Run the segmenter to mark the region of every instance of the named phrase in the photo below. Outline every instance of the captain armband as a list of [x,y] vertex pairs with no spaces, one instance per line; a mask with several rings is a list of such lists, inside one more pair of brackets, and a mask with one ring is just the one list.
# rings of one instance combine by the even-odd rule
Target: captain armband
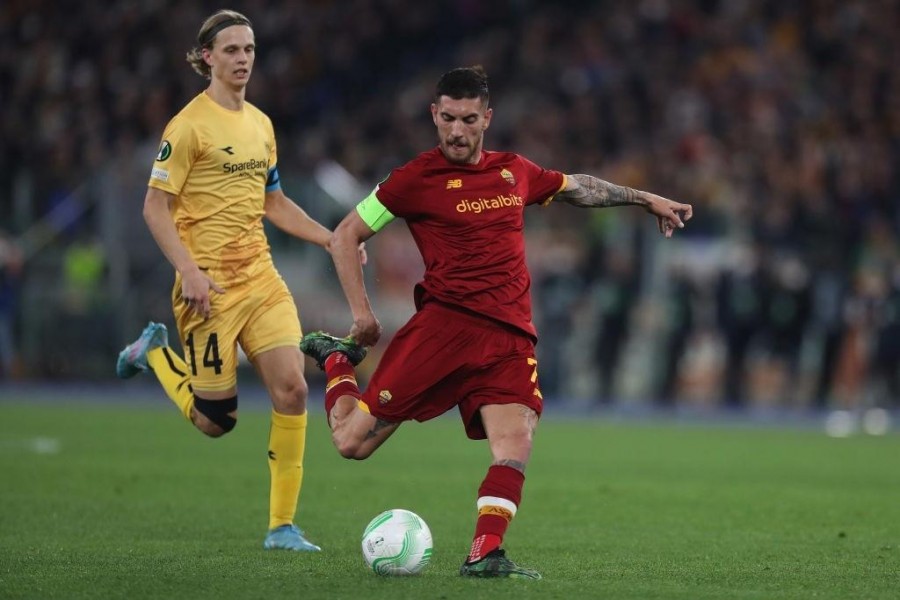
[[357,205],[356,210],[359,215],[366,224],[376,233],[396,217],[379,201],[376,195],[378,186],[363,200]]
[[280,177],[277,168],[277,166],[273,166],[268,172],[267,177],[265,188],[266,193],[274,191],[280,189]]

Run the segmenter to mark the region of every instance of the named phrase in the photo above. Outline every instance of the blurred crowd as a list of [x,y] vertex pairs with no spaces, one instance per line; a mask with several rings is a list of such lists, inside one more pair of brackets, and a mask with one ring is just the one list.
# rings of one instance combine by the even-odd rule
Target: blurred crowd
[[[280,171],[300,182],[327,161],[339,164],[364,188],[373,185],[395,167],[436,143],[427,108],[437,76],[453,66],[482,64],[490,75],[494,118],[485,143],[489,149],[512,149],[549,168],[587,173],[694,204],[695,218],[672,240],[658,239],[652,219],[635,208],[585,212],[556,206],[529,210],[527,230],[540,342],[538,347],[544,396],[610,404],[638,397],[664,406],[693,401],[739,408],[753,402],[826,406],[889,405],[900,396],[900,36],[900,2],[893,0],[637,0],[584,1],[248,0],[231,5],[254,21],[259,55],[247,98],[268,113],[277,127]],[[166,121],[204,85],[183,60],[204,17],[222,6],[210,2],[7,0],[0,7],[0,154],[0,224],[14,242],[98,173],[129,174],[137,192],[118,208],[122,220],[137,218],[151,157]],[[373,241],[372,290],[404,311],[421,268],[401,231],[390,228]],[[109,212],[90,207],[63,228],[58,244],[76,243],[110,224]],[[298,289],[305,325],[315,327],[316,310]],[[27,283],[29,269],[4,264],[3,285],[13,269]]]

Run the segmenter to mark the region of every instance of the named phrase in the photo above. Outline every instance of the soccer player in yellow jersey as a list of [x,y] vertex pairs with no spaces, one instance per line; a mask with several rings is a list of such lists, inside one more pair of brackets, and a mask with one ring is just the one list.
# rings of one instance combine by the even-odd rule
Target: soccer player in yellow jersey
[[186,105],[167,125],[149,180],[143,215],[155,240],[176,271],[172,300],[184,360],[169,348],[165,325],[151,322],[136,341],[122,350],[117,363],[118,377],[127,378],[151,369],[183,415],[205,434],[216,438],[234,429],[237,416],[237,344],[241,346],[259,374],[271,397],[272,409],[268,456],[271,477],[269,528],[263,547],[301,551],[319,551],[294,523],[303,474],[308,388],[303,374],[304,364],[298,344],[302,334],[294,299],[275,268],[262,224],[263,216],[288,234],[326,248],[332,232],[311,218],[283,193],[279,182],[275,136],[270,118],[244,99],[254,63],[255,43],[251,22],[240,13],[224,9],[207,18],[199,30],[198,45],[186,57],[196,72],[209,79],[209,86]]

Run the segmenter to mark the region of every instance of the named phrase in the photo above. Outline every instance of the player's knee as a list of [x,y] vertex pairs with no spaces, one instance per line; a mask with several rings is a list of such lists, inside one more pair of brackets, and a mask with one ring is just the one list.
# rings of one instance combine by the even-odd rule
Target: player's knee
[[370,445],[365,445],[362,441],[354,439],[346,438],[334,435],[333,440],[334,445],[338,452],[343,458],[351,460],[363,460],[369,457],[373,452],[375,448]]
[[194,423],[198,430],[207,436],[213,438],[223,437],[227,432],[222,428],[201,415],[200,418],[196,419]]
[[492,451],[496,456],[501,456],[516,457],[520,460],[524,457],[530,456],[533,442],[532,430],[525,428],[515,428],[491,435],[489,440]]
[[300,414],[305,411],[308,394],[308,386],[305,380],[301,375],[283,384],[276,389],[272,390],[273,400],[279,412],[287,414]]
[[515,427],[497,433],[492,436],[493,441],[504,444],[514,446],[525,446],[530,447],[532,443],[533,433],[531,429],[527,427]]
[[236,425],[237,396],[219,400],[209,400],[194,396],[195,417],[193,421],[196,427],[209,437],[218,438],[233,430]]

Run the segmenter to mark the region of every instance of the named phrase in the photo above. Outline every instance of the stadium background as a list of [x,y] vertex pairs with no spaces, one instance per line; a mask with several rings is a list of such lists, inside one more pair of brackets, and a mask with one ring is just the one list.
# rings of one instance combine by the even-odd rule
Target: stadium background
[[[514,150],[549,168],[591,174],[694,204],[695,218],[672,241],[659,238],[652,219],[636,208],[585,212],[567,206],[530,210],[526,229],[538,328],[542,384],[549,402],[570,406],[754,407],[798,410],[848,407],[896,400],[900,353],[900,70],[900,3],[893,1],[717,1],[617,0],[600,2],[355,0],[350,2],[250,0],[229,5],[253,20],[259,52],[247,99],[269,113],[277,129],[283,187],[311,214],[331,227],[391,169],[436,143],[427,109],[435,80],[450,67],[480,63],[489,71],[495,116],[485,147]],[[0,228],[3,232],[0,304],[0,373],[5,381],[105,382],[112,379],[115,354],[151,319],[170,323],[171,269],[153,242],[140,216],[149,170],[165,122],[205,84],[183,61],[203,18],[221,5],[209,2],[91,2],[6,0],[0,7]],[[344,332],[350,321],[328,255],[270,230],[276,263],[297,297],[304,328]],[[422,271],[405,226],[396,224],[372,239],[367,274],[375,306],[390,335],[412,311],[410,288]]]

